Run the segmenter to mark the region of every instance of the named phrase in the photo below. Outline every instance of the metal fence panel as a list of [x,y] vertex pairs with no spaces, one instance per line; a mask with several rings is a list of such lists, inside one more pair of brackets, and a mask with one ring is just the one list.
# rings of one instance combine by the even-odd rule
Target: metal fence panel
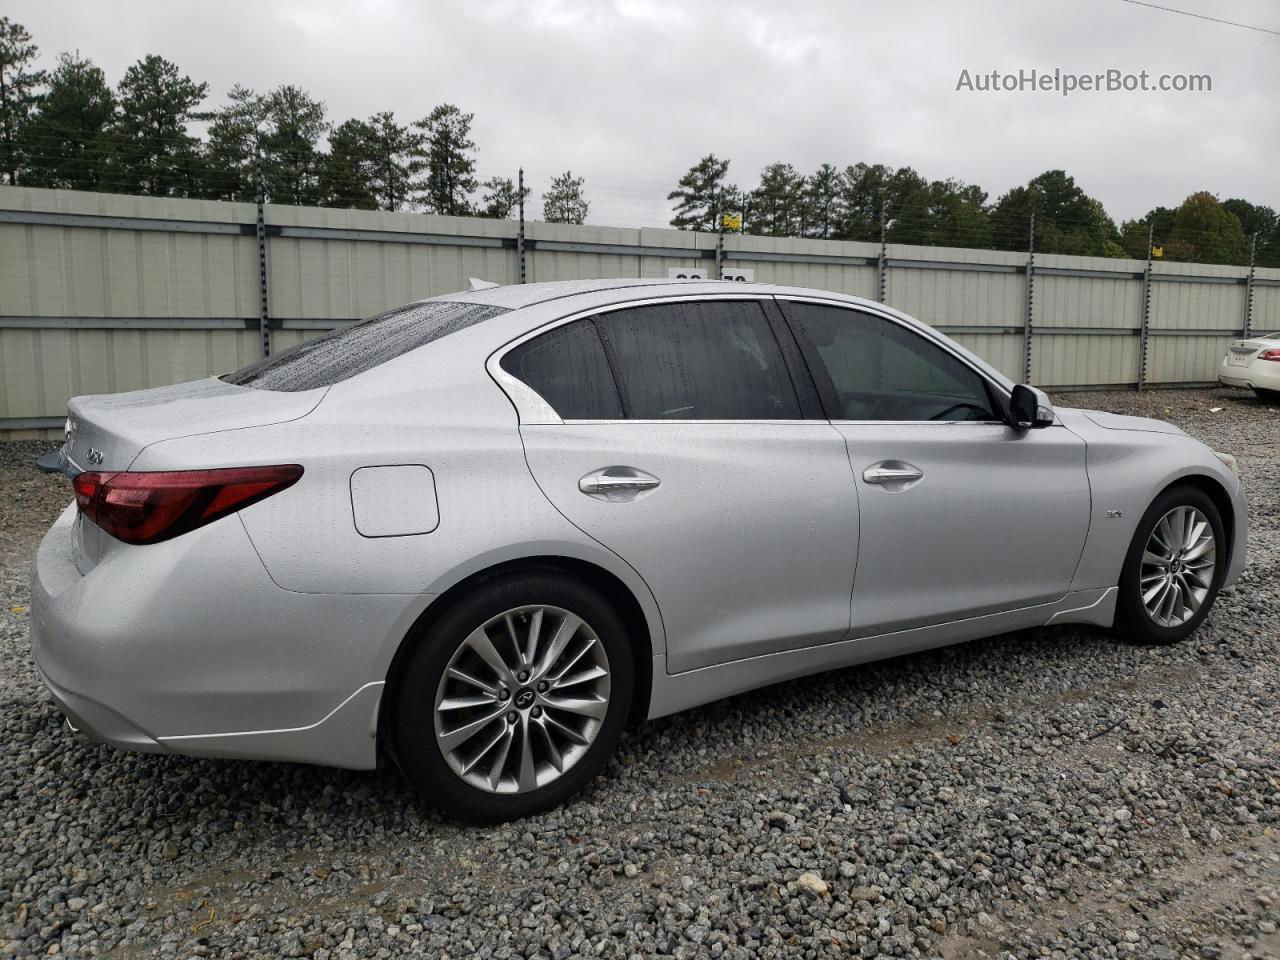
[[[260,357],[261,283],[256,205],[2,187],[0,202],[0,437],[60,424],[69,396],[126,390],[222,373]],[[1028,253],[822,240],[731,235],[723,239],[723,264],[730,269],[750,268],[757,280],[878,297],[935,325],[1019,381],[1029,345],[1032,381],[1050,388],[1138,384],[1146,262],[1037,254],[1028,318]],[[511,221],[267,205],[263,210],[269,336],[275,350],[395,305],[464,288],[471,276],[504,284],[520,281],[517,224]],[[1145,381],[1169,384],[1212,380],[1227,340],[1241,334],[1249,311],[1245,268],[1157,262],[1152,269]],[[637,229],[529,223],[524,273],[529,281],[607,277],[666,277],[670,268],[699,268],[716,277],[717,236],[656,228]],[[1280,270],[1258,269],[1253,287],[1252,330],[1280,331]]]

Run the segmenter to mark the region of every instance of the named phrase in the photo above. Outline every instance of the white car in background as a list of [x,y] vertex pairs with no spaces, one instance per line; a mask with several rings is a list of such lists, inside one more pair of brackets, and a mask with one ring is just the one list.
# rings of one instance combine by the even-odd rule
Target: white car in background
[[1220,366],[1218,380],[1223,385],[1253,389],[1260,398],[1280,400],[1280,331],[1231,342]]

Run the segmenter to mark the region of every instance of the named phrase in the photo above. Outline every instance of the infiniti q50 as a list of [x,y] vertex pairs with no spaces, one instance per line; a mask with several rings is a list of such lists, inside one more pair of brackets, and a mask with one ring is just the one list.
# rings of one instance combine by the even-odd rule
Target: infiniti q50
[[562,801],[600,771],[629,721],[660,716],[790,677],[1023,628],[1066,622],[1112,626],[1140,642],[1171,643],[1193,632],[1244,564],[1246,505],[1233,462],[1164,422],[1054,406],[927,325],[876,302],[826,292],[765,285],[621,280],[519,285],[444,296],[400,307],[215,379],[70,401],[65,444],[40,464],[68,475],[76,497],[45,537],[33,568],[32,645],[37,668],[70,725],[94,739],[136,750],[371,768],[388,754],[429,801],[462,817],[491,821],[523,816]]

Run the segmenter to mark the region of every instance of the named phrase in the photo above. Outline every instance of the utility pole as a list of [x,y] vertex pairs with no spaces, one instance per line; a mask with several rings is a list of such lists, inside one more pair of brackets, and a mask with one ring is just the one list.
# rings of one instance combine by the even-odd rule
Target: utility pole
[[723,280],[724,242],[724,193],[722,188],[718,194],[716,218],[717,228],[717,242],[715,260],[716,280]]
[[526,281],[525,244],[525,216],[524,207],[525,193],[523,171],[522,165],[518,171],[518,221],[517,244],[518,274],[518,282],[523,285]]

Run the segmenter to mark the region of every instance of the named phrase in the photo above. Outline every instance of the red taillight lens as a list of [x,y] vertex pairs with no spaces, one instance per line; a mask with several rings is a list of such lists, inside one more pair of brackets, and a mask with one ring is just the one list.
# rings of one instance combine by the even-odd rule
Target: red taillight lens
[[302,476],[304,470],[299,464],[228,468],[195,471],[98,473],[88,472],[77,475],[72,482],[80,511],[110,535],[130,544],[149,544],[173,538],[288,488]]
[[1270,361],[1275,361],[1280,362],[1280,349],[1269,349],[1264,351],[1260,354],[1259,359]]

